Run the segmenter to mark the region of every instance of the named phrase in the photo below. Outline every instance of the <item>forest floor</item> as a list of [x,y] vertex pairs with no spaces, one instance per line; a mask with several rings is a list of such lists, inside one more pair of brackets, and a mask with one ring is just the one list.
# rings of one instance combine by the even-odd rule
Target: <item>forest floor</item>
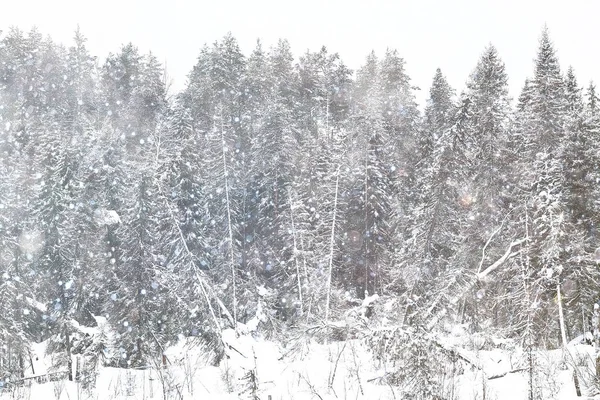
[[[325,344],[310,340],[296,340],[293,345],[285,346],[258,338],[250,333],[236,335],[232,329],[223,332],[226,355],[218,366],[210,366],[205,349],[190,338],[182,338],[178,344],[166,349],[166,365],[142,370],[100,367],[93,390],[85,390],[83,383],[64,380],[45,382],[30,375],[26,385],[6,386],[0,390],[0,399],[21,399],[38,400],[63,399],[76,400],[91,399],[103,400],[124,399],[136,400],[157,399],[224,399],[296,400],[321,399],[396,399],[407,398],[403,388],[386,383],[389,366],[379,365],[363,340],[348,340]],[[464,338],[450,337],[444,339],[444,346],[452,347],[463,362],[452,378],[442,382],[446,398],[459,400],[490,399],[524,400],[528,398],[529,375],[523,363],[527,359],[519,346],[507,346],[502,341],[486,346],[487,350],[473,350],[466,347]],[[591,382],[590,362],[593,346],[571,342],[568,356],[575,362],[565,363],[562,349],[537,354],[538,374],[535,378],[542,398],[562,400],[593,398],[586,396],[586,382]],[[36,377],[45,376],[53,358],[45,354],[45,343],[32,348]],[[573,380],[573,365],[578,365],[583,397],[577,397]]]

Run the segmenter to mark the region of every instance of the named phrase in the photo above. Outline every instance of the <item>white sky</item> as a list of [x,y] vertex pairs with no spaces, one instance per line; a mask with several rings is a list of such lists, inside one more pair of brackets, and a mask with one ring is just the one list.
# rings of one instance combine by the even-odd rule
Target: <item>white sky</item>
[[397,48],[407,63],[407,70],[414,84],[422,88],[417,100],[423,103],[436,68],[440,66],[454,88],[460,91],[486,45],[491,42],[497,47],[507,67],[512,96],[516,98],[526,77],[531,75],[539,36],[544,23],[548,24],[563,70],[569,65],[574,66],[580,85],[586,86],[590,79],[600,80],[600,55],[595,45],[599,38],[597,24],[600,13],[600,2],[596,0],[411,0],[298,0],[293,2],[284,0],[98,0],[5,0],[0,17],[0,30],[15,25],[26,31],[34,25],[57,41],[69,44],[78,23],[87,39],[91,52],[103,61],[108,52],[117,52],[121,45],[131,41],[144,52],[152,50],[167,66],[176,90],[182,89],[203,43],[212,43],[231,31],[248,56],[259,37],[268,48],[280,38],[287,38],[297,56],[307,49],[316,50],[325,44],[331,52],[338,52],[349,67],[357,69],[372,49],[381,56],[387,47]]

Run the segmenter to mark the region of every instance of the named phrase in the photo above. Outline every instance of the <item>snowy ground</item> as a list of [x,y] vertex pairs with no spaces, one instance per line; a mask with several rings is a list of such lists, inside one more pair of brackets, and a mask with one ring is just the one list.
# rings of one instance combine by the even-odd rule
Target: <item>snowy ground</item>
[[[184,339],[166,351],[169,362],[167,369],[130,370],[102,367],[97,378],[96,387],[91,393],[84,391],[80,383],[62,381],[30,384],[26,386],[0,389],[0,399],[30,399],[35,400],[58,399],[141,399],[252,399],[253,386],[260,400],[357,399],[401,399],[399,389],[380,382],[384,371],[375,369],[370,353],[361,341],[334,342],[328,345],[306,342],[291,349],[247,335],[236,336],[232,330],[223,332],[223,339],[227,349],[227,356],[218,367],[207,366],[204,353],[188,339]],[[458,400],[487,399],[503,399],[518,400],[527,398],[527,374],[520,370],[523,356],[518,350],[507,350],[497,349],[482,351],[461,350],[463,356],[471,360],[475,366],[464,370],[456,379],[453,398]],[[545,353],[543,360],[545,373],[539,378],[548,389],[547,399],[555,398],[559,400],[582,399],[575,395],[572,369],[564,369],[562,350]],[[33,348],[36,375],[44,375],[51,360],[44,355],[45,346],[41,344]],[[585,359],[591,355],[591,346],[573,344],[570,348],[573,357]],[[557,397],[551,395],[554,388]]]

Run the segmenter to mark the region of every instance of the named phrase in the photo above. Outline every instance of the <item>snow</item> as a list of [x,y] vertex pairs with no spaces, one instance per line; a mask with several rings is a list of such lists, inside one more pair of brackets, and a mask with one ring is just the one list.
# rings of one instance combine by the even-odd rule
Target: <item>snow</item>
[[593,340],[593,335],[589,332],[585,332],[587,333],[578,336],[573,339],[568,343],[568,347],[573,347],[577,345],[582,344],[586,341],[590,342],[590,344]]
[[[140,54],[132,43],[100,65],[83,47],[84,39],[68,50],[38,36],[11,30],[0,42],[4,82],[0,88],[3,162],[0,168],[0,294],[6,308],[0,318],[0,398],[189,399],[381,399],[412,398],[410,391],[439,383],[446,399],[522,399],[535,384],[538,399],[572,399],[576,371],[585,390],[591,387],[597,353],[589,344],[595,337],[585,334],[567,343],[567,333],[589,330],[590,305],[599,300],[593,286],[599,276],[600,248],[589,254],[596,228],[570,211],[574,204],[594,220],[597,197],[598,146],[590,139],[597,130],[595,90],[590,86],[591,102],[573,107],[546,99],[571,101],[577,84],[569,71],[564,83],[545,31],[532,85],[527,85],[517,112],[511,112],[503,63],[492,45],[487,49],[459,99],[438,70],[424,115],[417,109],[400,54],[391,49],[379,61],[374,54],[356,76],[324,48],[296,62],[284,42],[265,57],[244,57],[231,35],[203,51],[182,95],[170,102],[163,68],[153,56]],[[553,318],[558,307],[562,348],[547,350],[559,336]],[[574,140],[562,141],[565,132],[592,146],[584,152]],[[86,390],[78,374],[82,373],[96,385]],[[599,302],[591,325],[598,335]],[[535,345],[522,338],[534,329]],[[573,153],[582,161],[570,164]]]
[[594,252],[594,259],[596,262],[600,262],[600,248],[597,248]]
[[40,302],[35,300],[28,297],[25,297],[25,301],[32,307],[43,313],[47,313],[47,309],[46,305]]
[[94,212],[94,219],[99,226],[105,226],[117,224],[121,223],[120,217],[115,210],[97,209]]
[[[307,337],[284,346],[262,338],[242,323],[244,334],[229,328],[221,332],[226,355],[218,366],[208,365],[206,349],[198,345],[197,339],[180,336],[179,341],[165,350],[167,364],[158,368],[136,370],[104,367],[99,370],[95,389],[90,392],[83,389],[81,382],[47,381],[46,377],[52,364],[52,358],[46,354],[47,342],[33,345],[31,349],[33,370],[28,370],[26,386],[0,388],[0,400],[18,397],[36,400],[48,399],[50,394],[56,399],[92,398],[100,400],[125,399],[209,399],[222,400],[251,398],[251,381],[254,377],[258,399],[286,399],[307,400],[317,398],[325,400],[345,398],[356,399],[389,399],[402,398],[400,389],[384,383],[388,370],[374,365],[369,348],[360,340],[321,344]],[[455,400],[468,400],[482,397],[485,389],[486,398],[494,399],[527,400],[528,374],[521,370],[524,354],[523,350],[509,350],[497,348],[479,351],[460,348],[461,356],[470,359],[474,365],[457,374],[454,384]],[[557,391],[555,400],[570,400],[576,398],[571,369],[562,367],[563,355],[561,349],[536,354],[545,374],[541,377],[546,395],[550,396],[549,390],[554,387]],[[576,357],[589,357],[593,352],[593,347],[573,343],[571,349]],[[466,337],[447,337],[439,341],[445,346],[457,346],[469,342]],[[95,335],[106,325],[106,318],[97,316],[98,328],[88,328],[77,326],[78,330]],[[498,339],[491,342],[506,346],[506,341]]]

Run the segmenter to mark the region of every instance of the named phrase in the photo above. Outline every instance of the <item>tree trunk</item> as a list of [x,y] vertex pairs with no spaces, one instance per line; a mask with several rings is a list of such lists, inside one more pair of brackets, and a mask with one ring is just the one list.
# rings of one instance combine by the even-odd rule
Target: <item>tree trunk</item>
[[[230,248],[231,270],[233,302],[233,327],[237,332],[237,299],[236,276],[236,271],[233,246],[234,247],[232,227],[231,208],[229,194],[229,188],[227,164],[226,159],[225,148],[223,144],[222,154],[224,177],[224,182],[226,198],[226,205],[228,228],[228,236]],[[224,124],[223,120],[222,104],[221,107],[220,113],[221,121],[221,138],[224,145],[225,142]]]
[[71,344],[70,336],[69,334],[67,325],[65,323],[65,342],[67,357],[68,379],[69,381],[73,381],[73,367],[72,363]]
[[[563,357],[570,356],[570,353],[568,348],[567,335],[565,327],[564,315],[563,311],[562,302],[562,297],[560,288],[560,284],[557,284],[557,299],[559,311],[559,319],[561,336],[562,340],[563,350]],[[576,365],[573,365],[573,377],[576,393],[579,398],[581,396],[581,392],[578,378],[576,369]]]
[[19,358],[18,356],[19,362],[20,377],[23,378],[25,377],[25,373],[24,366],[23,356],[22,352],[19,352]]
[[330,299],[331,286],[333,263],[334,250],[335,228],[336,221],[337,203],[338,197],[339,179],[339,175],[341,166],[338,166],[336,174],[336,181],[334,203],[333,216],[331,229],[330,246],[329,264],[327,281],[326,288],[327,295],[326,295],[325,318],[325,322],[327,325],[329,317]]
[[596,361],[596,380],[600,379],[600,359],[599,355],[600,349],[600,305],[596,303],[594,306],[593,322],[594,336],[595,353]]

